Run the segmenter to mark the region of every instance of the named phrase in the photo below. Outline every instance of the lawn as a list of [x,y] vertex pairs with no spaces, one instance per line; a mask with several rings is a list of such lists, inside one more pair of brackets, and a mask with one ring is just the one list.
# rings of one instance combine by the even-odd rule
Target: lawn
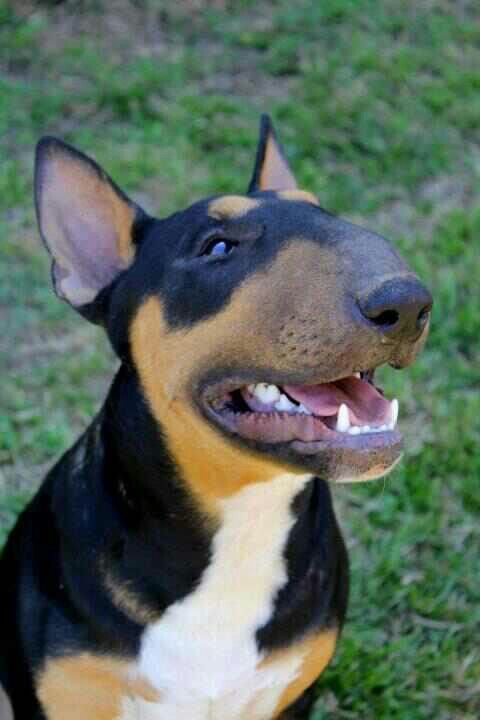
[[245,190],[252,164],[260,111],[271,112],[302,186],[318,194],[323,207],[384,233],[401,250],[433,291],[436,304],[428,347],[413,367],[402,373],[382,371],[382,383],[390,396],[398,395],[407,451],[402,465],[384,482],[335,488],[336,505],[350,548],[353,587],[347,625],[335,660],[318,684],[318,701],[311,720],[361,719],[390,720],[478,720],[480,714],[480,20],[476,0],[405,0],[241,1],[162,0],[68,1],[60,5],[0,1],[0,372],[0,543],[50,465],[85,426],[101,401],[116,364],[99,330],[85,323],[51,293],[47,261],[35,228],[31,187],[34,143],[43,133],[55,134],[91,153],[148,210],[165,215],[210,192]]

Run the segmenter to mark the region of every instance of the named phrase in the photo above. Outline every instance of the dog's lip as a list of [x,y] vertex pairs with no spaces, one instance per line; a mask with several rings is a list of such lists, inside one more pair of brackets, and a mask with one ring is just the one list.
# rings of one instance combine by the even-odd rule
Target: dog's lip
[[399,430],[395,429],[376,433],[353,436],[346,434],[331,433],[336,437],[331,439],[326,440],[306,442],[299,440],[293,440],[289,443],[294,450],[301,454],[309,455],[330,449],[335,450],[340,449],[360,451],[380,450],[397,447],[401,450],[403,443],[403,437]]

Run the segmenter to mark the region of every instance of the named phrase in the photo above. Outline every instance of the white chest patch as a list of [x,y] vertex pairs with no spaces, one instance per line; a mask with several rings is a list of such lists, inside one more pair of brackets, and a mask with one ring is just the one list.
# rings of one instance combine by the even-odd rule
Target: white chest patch
[[161,698],[158,703],[150,703],[139,699],[125,698],[120,720],[270,720],[283,691],[297,676],[302,662],[302,655],[259,667],[263,657],[258,653],[255,632],[270,619],[276,594],[287,579],[283,553],[294,518],[291,512],[292,500],[310,478],[306,476],[282,475],[267,483],[248,486],[222,503],[222,523],[213,540],[212,559],[195,591],[168,609],[159,621],[147,627],[143,634],[138,661],[133,671],[150,682]]

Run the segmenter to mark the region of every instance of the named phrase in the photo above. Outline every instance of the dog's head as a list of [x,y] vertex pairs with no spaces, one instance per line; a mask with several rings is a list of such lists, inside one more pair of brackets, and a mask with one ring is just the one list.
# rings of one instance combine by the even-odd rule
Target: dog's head
[[38,145],[35,183],[37,212],[41,234],[53,258],[52,273],[56,292],[89,319],[104,325],[118,354],[133,366],[152,414],[159,423],[173,458],[197,493],[219,497],[252,480],[266,479],[287,469],[299,473],[311,472],[333,481],[378,478],[395,465],[401,453],[401,437],[396,426],[398,403],[387,400],[373,382],[374,370],[383,363],[402,368],[411,362],[426,339],[432,302],[430,294],[384,238],[323,211],[312,194],[299,190],[267,117],[263,118],[253,178],[247,194],[213,196],[163,220],[153,219],[132,202],[92,160],[56,139],[45,138]]

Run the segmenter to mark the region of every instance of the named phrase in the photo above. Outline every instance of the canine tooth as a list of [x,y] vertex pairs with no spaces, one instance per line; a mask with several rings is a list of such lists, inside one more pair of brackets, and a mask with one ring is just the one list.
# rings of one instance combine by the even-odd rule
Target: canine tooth
[[280,397],[280,391],[275,385],[271,385],[266,383],[260,383],[255,386],[254,394],[262,403],[266,404],[275,403]]
[[336,430],[338,432],[347,432],[350,426],[349,415],[348,408],[345,403],[342,403],[339,408],[337,417]]
[[399,404],[398,399],[395,398],[391,403],[391,418],[390,427],[393,431],[397,423],[399,411]]
[[280,398],[275,404],[275,409],[279,411],[297,411],[297,407],[291,402],[285,394],[281,393]]
[[356,372],[352,375],[355,375],[353,376],[359,379],[361,378],[361,374],[360,372]]

